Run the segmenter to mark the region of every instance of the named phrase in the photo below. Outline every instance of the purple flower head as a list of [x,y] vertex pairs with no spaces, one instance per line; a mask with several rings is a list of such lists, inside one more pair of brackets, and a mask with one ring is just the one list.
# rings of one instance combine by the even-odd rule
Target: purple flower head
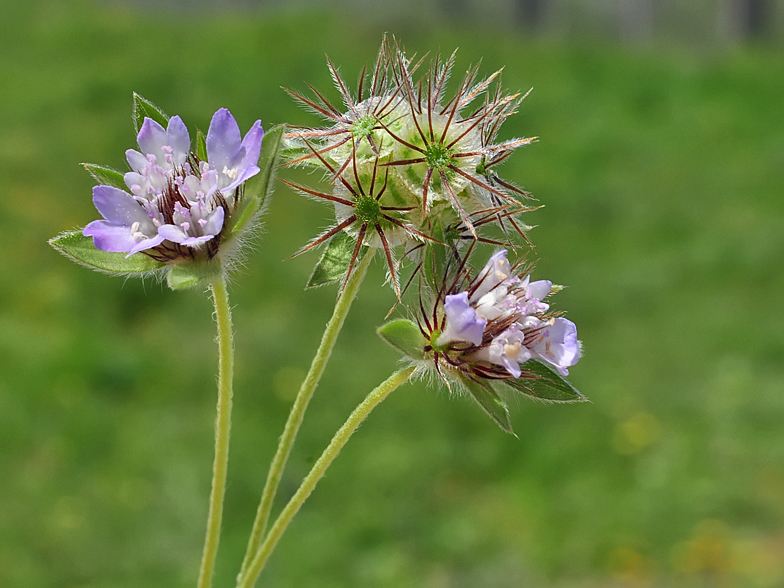
[[442,375],[441,362],[449,369],[457,368],[461,378],[470,373],[473,378],[500,380],[525,377],[525,363],[532,359],[540,360],[554,366],[561,375],[568,375],[567,369],[579,360],[581,350],[574,323],[549,312],[550,305],[541,301],[552,292],[552,283],[547,280],[531,281],[526,272],[510,265],[504,250],[494,254],[474,279],[467,274],[452,287],[453,294],[444,293],[442,302],[437,301],[433,316],[437,317],[443,307],[442,323],[423,316],[419,326],[423,333],[432,340],[438,326],[442,324],[442,330],[434,344],[430,345],[438,373]]
[[241,184],[260,171],[257,165],[263,134],[260,121],[256,121],[243,140],[235,120],[228,110],[220,109],[214,114],[207,136],[207,161],[202,161],[191,149],[190,134],[179,116],[170,118],[166,129],[150,118],[145,118],[137,137],[139,151],[131,149],[126,152],[126,158],[132,170],[123,176],[129,192],[107,185],[96,186],[93,191],[93,202],[104,218],[87,224],[83,232],[85,236],[92,236],[96,248],[105,251],[135,253],[141,251],[162,262],[205,255],[210,259],[217,253],[221,234],[226,218],[235,210],[242,195]]
[[470,306],[467,292],[445,296],[444,308],[446,315],[446,324],[438,342],[445,343],[456,341],[464,341],[477,345],[481,344],[484,329],[487,323],[485,319],[477,317],[475,309]]

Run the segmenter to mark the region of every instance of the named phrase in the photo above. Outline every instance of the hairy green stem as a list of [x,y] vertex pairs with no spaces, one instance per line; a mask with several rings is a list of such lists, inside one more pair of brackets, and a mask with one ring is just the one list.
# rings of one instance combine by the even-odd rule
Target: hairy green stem
[[368,251],[362,259],[346,283],[324,332],[318,349],[312,361],[310,369],[298,392],[270,467],[259,505],[246,552],[238,579],[240,583],[257,552],[266,530],[277,489],[297,434],[304,417],[305,412],[326,366],[339,333],[373,256]]
[[231,317],[225,278],[222,273],[210,286],[214,302],[217,327],[217,338],[219,349],[219,390],[217,408],[214,465],[206,535],[197,588],[210,588],[219,544],[227,472],[232,400],[233,352]]
[[287,527],[302,505],[312,492],[328,468],[352,435],[373,409],[385,399],[390,393],[403,384],[412,376],[416,368],[410,367],[396,372],[371,392],[365,399],[351,414],[344,424],[338,431],[288,503],[284,508],[267,535],[239,583],[237,588],[252,588],[261,572],[267,560]]

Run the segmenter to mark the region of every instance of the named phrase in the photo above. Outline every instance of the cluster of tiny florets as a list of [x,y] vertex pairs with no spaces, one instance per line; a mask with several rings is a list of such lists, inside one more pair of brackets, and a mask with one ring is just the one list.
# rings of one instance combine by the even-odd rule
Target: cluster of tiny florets
[[125,253],[129,256],[141,252],[162,263],[213,258],[218,253],[227,221],[242,200],[245,182],[259,172],[258,162],[263,132],[261,121],[257,121],[243,139],[235,119],[227,109],[220,109],[213,116],[206,139],[206,157],[203,161],[191,148],[190,133],[179,116],[170,118],[166,129],[152,118],[145,118],[137,137],[140,151],[129,149],[125,156],[132,170],[123,175],[126,190],[111,185],[101,184],[93,188],[93,202],[103,218],[90,223],[82,230],[85,236],[92,237],[96,248],[103,251]]
[[552,311],[545,300],[558,289],[548,280],[531,281],[528,268],[513,267],[508,260],[506,250],[501,250],[492,255],[481,271],[474,275],[466,267],[468,254],[458,260],[458,267],[447,276],[437,289],[431,312],[426,312],[422,304],[418,325],[427,343],[423,350],[424,356],[447,383],[444,372],[457,372],[466,377],[500,380],[519,379],[522,374],[521,364],[533,359],[547,363],[563,376],[568,375],[568,368],[577,362],[582,352],[574,323]]

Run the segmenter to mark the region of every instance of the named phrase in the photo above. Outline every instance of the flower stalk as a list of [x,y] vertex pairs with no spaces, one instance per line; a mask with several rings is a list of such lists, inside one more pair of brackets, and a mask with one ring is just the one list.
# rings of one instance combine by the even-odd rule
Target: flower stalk
[[339,296],[332,316],[323,334],[321,342],[313,359],[308,373],[300,388],[291,410],[269,471],[238,580],[244,577],[251,562],[256,555],[266,530],[277,489],[297,434],[304,418],[305,412],[326,366],[337,338],[354,299],[364,278],[373,255],[366,254],[360,262],[356,270],[350,275],[342,292]]
[[417,367],[409,367],[397,371],[372,391],[365,399],[351,414],[343,425],[338,431],[281,513],[271,528],[252,561],[238,583],[238,588],[252,588],[275,547],[291,521],[305,501],[310,495],[329,467],[353,434],[374,408],[380,404],[393,391],[409,380],[416,371]]
[[215,446],[212,486],[210,496],[207,529],[197,588],[209,588],[211,585],[219,543],[227,474],[232,403],[233,369],[233,350],[231,316],[225,277],[222,273],[210,286],[214,302],[217,327],[217,337],[219,349],[219,390],[217,408]]

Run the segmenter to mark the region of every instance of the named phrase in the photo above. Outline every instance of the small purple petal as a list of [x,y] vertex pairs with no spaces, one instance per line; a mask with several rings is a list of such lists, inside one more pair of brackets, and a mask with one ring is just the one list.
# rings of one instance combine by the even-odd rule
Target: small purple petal
[[191,142],[188,130],[184,123],[179,116],[173,116],[169,121],[167,129],[168,143],[172,148],[176,156],[175,158],[177,165],[182,165],[190,151]]
[[214,115],[211,121],[206,140],[206,144],[209,164],[220,172],[226,167],[230,168],[234,167],[234,161],[242,145],[240,129],[235,119],[226,108],[221,108]]
[[501,358],[501,362],[503,366],[512,376],[516,378],[520,377],[522,372],[520,367],[518,361],[511,359],[504,354]]
[[538,280],[540,281],[533,282],[529,284],[528,289],[531,298],[539,300],[543,300],[548,295],[550,291],[552,286],[552,282],[545,280]]
[[104,218],[112,224],[130,227],[134,222],[138,222],[143,229],[149,228],[152,224],[146,210],[129,194],[115,187],[104,185],[98,185],[93,188],[93,203]]
[[126,158],[130,166],[134,171],[139,172],[149,163],[145,155],[133,149],[128,149],[126,152]]
[[254,165],[243,170],[241,174],[233,181],[229,185],[222,189],[223,191],[227,191],[235,188],[260,172],[260,168]]
[[129,257],[135,253],[158,246],[164,241],[164,237],[160,235],[157,235],[151,238],[143,240],[138,243],[131,249],[126,257]]
[[140,174],[136,172],[132,171],[133,172],[126,172],[124,175],[124,179],[125,183],[130,190],[133,191],[133,186],[136,185],[142,187],[145,183],[145,177]]
[[513,277],[511,273],[511,268],[507,258],[507,250],[500,250],[491,256],[484,268],[479,274],[476,281],[478,285],[471,298],[474,302],[492,290],[500,284]]
[[221,229],[223,228],[225,212],[223,206],[218,206],[207,218],[203,230],[204,234],[207,235],[214,236],[220,233]]
[[167,240],[181,244],[190,237],[188,235],[180,226],[168,224],[158,227],[158,234]]
[[568,375],[566,368],[577,363],[580,357],[580,346],[577,336],[577,332],[575,324],[567,319],[560,317],[554,320],[552,325],[547,326],[542,329],[543,338],[536,343],[532,350],[540,357],[555,366],[562,375]]
[[477,317],[475,309],[469,305],[467,292],[462,292],[458,294],[446,296],[444,306],[446,317],[446,326],[439,340],[443,342],[456,341],[466,341],[476,345],[481,344],[485,327],[487,323],[485,319]]
[[259,157],[264,131],[261,125],[261,120],[257,120],[246,134],[242,142],[242,146],[244,150],[244,155],[240,166],[245,167],[257,164]]
[[168,144],[168,136],[166,130],[157,122],[149,118],[145,118],[137,137],[137,141],[140,148],[144,154],[154,154],[158,160],[158,164],[162,163],[163,152],[161,151],[161,147]]
[[136,245],[137,241],[132,235],[130,226],[119,226],[110,223],[105,220],[97,220],[88,224],[83,230],[84,236],[93,237],[94,246],[101,251],[112,252],[128,252]]
[[214,238],[214,235],[204,235],[206,236],[194,237],[189,237],[181,242],[181,244],[191,247],[195,247]]

